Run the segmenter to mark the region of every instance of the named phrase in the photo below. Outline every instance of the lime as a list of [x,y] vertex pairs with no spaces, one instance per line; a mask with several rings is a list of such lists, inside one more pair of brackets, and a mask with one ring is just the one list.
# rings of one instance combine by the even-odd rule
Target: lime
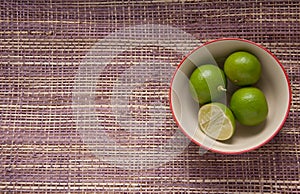
[[218,66],[210,64],[200,66],[194,70],[190,78],[190,89],[193,99],[201,104],[203,104],[220,99],[221,97],[225,97],[226,92],[226,80],[224,72]]
[[238,90],[234,93],[233,94],[230,101],[230,108],[232,111],[234,115],[239,122],[244,125],[251,126],[257,125],[261,123],[266,119],[268,112],[268,106],[266,98],[262,91],[260,89],[253,87],[246,87]]
[[239,52],[235,52],[228,57],[226,59],[224,65],[224,70],[226,75],[229,79],[232,82],[236,85],[240,86],[244,86],[251,85],[257,82],[259,79],[261,75],[261,65],[259,59],[251,53],[242,51],[237,51]]
[[199,125],[202,131],[209,136],[215,139],[220,140],[226,140],[230,138],[231,138],[234,133],[235,129],[235,119],[233,114],[229,108],[228,108],[223,104],[215,102],[216,103],[210,103],[202,106],[199,111],[198,115],[198,119]]

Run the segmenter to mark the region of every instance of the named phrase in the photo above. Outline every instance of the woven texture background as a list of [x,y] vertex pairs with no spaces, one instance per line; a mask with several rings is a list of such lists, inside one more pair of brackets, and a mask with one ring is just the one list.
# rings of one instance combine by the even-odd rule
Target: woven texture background
[[[140,1],[58,1],[4,1],[0,4],[0,108],[0,192],[86,192],[127,192],[158,193],[167,192],[214,193],[300,193],[300,131],[299,127],[300,91],[300,6],[299,0],[265,1],[261,0],[239,1],[144,0]],[[293,97],[289,117],[279,134],[267,144],[257,150],[240,155],[223,155],[210,152],[203,154],[197,145],[190,143],[177,156],[162,164],[140,169],[138,164],[131,164],[131,168],[107,161],[107,156],[96,156],[87,146],[78,130],[73,113],[74,104],[72,98],[75,80],[80,64],[93,45],[118,29],[142,24],[153,24],[168,25],[187,32],[202,43],[221,37],[240,37],[262,44],[277,56],[285,68],[291,82]],[[149,148],[157,147],[174,135],[177,129],[170,112],[168,102],[169,79],[183,56],[182,52],[152,46],[140,46],[134,50],[125,51],[112,59],[99,76],[96,93],[95,115],[105,128],[106,132],[116,143],[111,149],[131,145],[131,149],[136,149],[145,154]],[[131,126],[124,124],[127,119],[126,115],[114,115],[112,108],[121,104],[112,105],[110,99],[121,91],[116,86],[122,72],[133,64],[146,64],[141,68],[131,71],[133,79],[155,70],[162,74],[152,76],[151,80],[144,80],[142,85],[135,87],[128,101],[130,109],[131,119],[139,124],[141,129],[147,129],[147,138],[143,137],[142,132],[126,131]],[[154,67],[146,61],[161,61]],[[96,144],[101,149],[111,144]],[[151,160],[140,157],[151,165]],[[159,100],[159,104],[150,104]],[[163,110],[158,115],[156,110]],[[118,122],[123,122],[123,129]]]

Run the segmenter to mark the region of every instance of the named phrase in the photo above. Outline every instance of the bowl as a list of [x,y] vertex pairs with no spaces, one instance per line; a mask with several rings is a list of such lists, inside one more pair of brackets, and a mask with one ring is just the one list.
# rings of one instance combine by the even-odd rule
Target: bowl
[[[169,95],[170,101],[170,106],[174,119],[176,123],[185,135],[198,145],[208,150],[224,154],[238,154],[250,151],[258,148],[270,141],[280,130],[283,126],[289,112],[291,100],[291,92],[289,79],[282,65],[276,57],[268,50],[262,46],[248,40],[236,38],[222,38],[205,43],[189,53],[179,64],[172,78]],[[262,90],[266,97],[268,103],[269,111],[267,118],[262,124],[252,127],[244,126],[237,123],[236,131],[231,139],[224,141],[218,141],[211,138],[201,131],[198,125],[197,115],[200,107],[198,103],[193,100],[189,91],[189,78],[193,71],[199,66],[205,64],[214,64],[222,68],[225,60],[231,53],[242,50],[249,52],[258,57],[262,66],[262,72],[260,80],[254,86]],[[223,100],[225,104],[229,102],[231,94],[237,89],[228,79],[228,90],[226,99]]]

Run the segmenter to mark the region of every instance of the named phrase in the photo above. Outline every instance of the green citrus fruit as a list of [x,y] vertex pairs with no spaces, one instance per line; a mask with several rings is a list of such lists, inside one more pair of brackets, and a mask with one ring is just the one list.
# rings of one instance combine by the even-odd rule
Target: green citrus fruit
[[257,57],[250,53],[242,51],[239,51],[232,54],[228,57],[226,59],[224,65],[224,70],[226,75],[229,79],[233,83],[238,86],[245,86],[255,84],[259,79],[261,75],[261,65],[259,60]]
[[220,140],[226,140],[230,138],[231,138],[235,131],[235,119],[233,114],[230,109],[225,106],[224,104],[218,103],[208,103],[210,104],[203,105],[200,109],[198,115],[198,119],[199,125],[202,131],[209,136],[215,139]]
[[213,101],[215,101],[223,97],[225,97],[226,92],[226,80],[224,72],[218,66],[210,64],[206,64],[206,65],[199,66],[198,68],[194,70],[190,78],[190,91],[193,98],[195,100],[201,104],[204,104]]
[[246,87],[238,90],[234,93],[233,94],[230,101],[230,108],[232,111],[235,117],[240,123],[244,125],[251,126],[257,125],[261,123],[267,118],[268,110],[268,106],[266,98],[262,91],[257,88],[253,87]]

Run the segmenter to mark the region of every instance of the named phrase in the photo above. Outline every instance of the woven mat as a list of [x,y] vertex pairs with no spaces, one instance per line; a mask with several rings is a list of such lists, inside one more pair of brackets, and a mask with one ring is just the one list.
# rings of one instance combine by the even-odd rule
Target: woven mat
[[[298,0],[274,1],[195,1],[189,0],[101,1],[30,1],[5,1],[1,3],[0,29],[0,108],[0,192],[56,192],[60,193],[87,192],[164,193],[177,192],[202,193],[300,193],[300,133],[299,129],[300,89],[300,4]],[[275,54],[283,64],[291,82],[293,97],[289,117],[279,134],[267,144],[257,150],[239,155],[223,155],[205,151],[187,140],[179,131],[172,118],[169,106],[168,91],[170,78],[179,62],[186,53],[197,45],[221,37],[240,37],[262,44]]]

